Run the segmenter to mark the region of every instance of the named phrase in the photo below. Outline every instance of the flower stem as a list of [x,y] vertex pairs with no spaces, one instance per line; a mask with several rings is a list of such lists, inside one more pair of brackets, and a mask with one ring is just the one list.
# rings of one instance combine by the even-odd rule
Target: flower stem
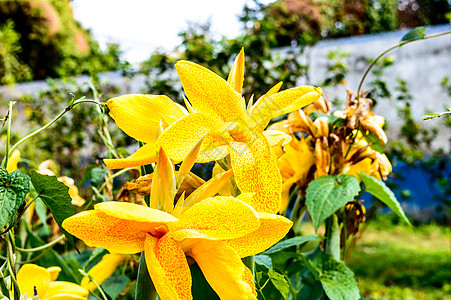
[[10,134],[12,119],[12,109],[16,102],[14,101],[10,101],[9,104],[9,108],[7,116],[6,116],[8,124],[7,126],[7,130],[6,149],[6,154],[2,164],[2,166],[6,167],[8,162],[9,156],[10,150],[9,152],[10,140]]
[[13,152],[18,146],[30,138],[34,136],[43,131],[52,125],[68,112],[74,107],[79,104],[82,103],[92,103],[96,104],[100,106],[103,104],[95,100],[89,99],[80,99],[75,101],[69,105],[59,114],[52,120],[48,123],[42,127],[32,132],[18,141],[9,151],[7,154],[7,158],[9,155],[9,153]]
[[11,280],[13,281],[14,299],[19,299],[21,292],[20,294],[20,289],[18,283],[16,279],[15,262],[15,255],[14,250],[15,246],[14,239],[13,230],[6,232],[7,253],[7,265]]
[[94,280],[92,276],[84,271],[85,270],[79,269],[78,271],[84,276],[89,278],[90,281],[95,285],[97,289],[100,293],[103,299],[104,300],[108,300],[108,298],[103,290],[99,284]]
[[333,214],[333,215],[327,218],[326,221],[326,230],[325,237],[326,235],[325,246],[325,251],[324,249],[325,254],[332,256],[335,260],[340,261],[340,234],[338,222],[338,218],[336,214]]
[[62,235],[56,239],[44,245],[34,248],[26,249],[18,247],[15,247],[16,250],[21,252],[28,253],[36,252],[41,251],[53,246],[54,245],[61,241],[66,236]]

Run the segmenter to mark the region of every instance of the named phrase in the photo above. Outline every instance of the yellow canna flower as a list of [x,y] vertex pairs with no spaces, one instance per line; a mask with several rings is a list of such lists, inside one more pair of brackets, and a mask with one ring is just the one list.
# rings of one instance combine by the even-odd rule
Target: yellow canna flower
[[14,150],[10,157],[9,157],[6,168],[8,172],[8,173],[12,173],[13,171],[17,170],[17,166],[20,159],[21,154],[19,150],[17,149],[15,150]]
[[[196,162],[205,162],[222,159],[229,154],[237,186],[244,193],[253,193],[255,197],[251,205],[258,211],[276,213],[280,208],[281,179],[277,166],[277,156],[272,148],[288,144],[292,138],[280,132],[264,133],[263,130],[272,118],[291,112],[311,103],[321,95],[321,89],[310,86],[304,86],[279,92],[281,82],[272,88],[254,104],[250,103],[246,109],[245,101],[241,95],[244,78],[244,52],[242,49],[234,63],[227,81],[200,65],[186,61],[179,61],[175,66],[187,97],[188,112],[164,96],[136,95],[127,95],[112,99],[107,102],[111,115],[121,129],[129,135],[147,144],[131,156],[121,160],[104,160],[108,168],[119,168],[142,165],[156,161],[155,150],[162,147],[170,158],[175,161],[182,161],[199,140],[204,140]],[[156,134],[160,121],[164,130],[157,140]]]
[[[102,260],[89,270],[87,274],[91,276],[95,282],[99,285],[101,285],[103,281],[109,277],[113,274],[117,267],[125,263],[130,255],[123,254],[113,253],[111,254],[107,254],[103,256]],[[86,289],[92,291],[96,290],[96,285],[90,280],[88,276],[85,276],[81,282],[81,286]]]
[[292,224],[290,220],[278,215],[257,212],[249,205],[233,197],[215,197],[206,199],[190,207],[177,218],[165,212],[136,204],[120,202],[104,202],[95,205],[94,210],[79,213],[65,220],[62,225],[67,231],[81,239],[89,246],[103,247],[113,253],[131,254],[145,251],[145,257],[148,270],[159,296],[163,300],[192,299],[191,288],[192,280],[187,260],[187,256],[195,260],[209,283],[221,299],[257,299],[251,271],[242,263],[240,258],[259,253],[270,247],[285,236]]
[[26,295],[27,299],[31,299],[33,297],[35,288],[38,294],[40,300],[87,300],[89,292],[84,288],[72,282],[55,281],[61,269],[57,267],[44,268],[33,264],[24,264],[18,272],[17,275],[17,281],[22,295]]

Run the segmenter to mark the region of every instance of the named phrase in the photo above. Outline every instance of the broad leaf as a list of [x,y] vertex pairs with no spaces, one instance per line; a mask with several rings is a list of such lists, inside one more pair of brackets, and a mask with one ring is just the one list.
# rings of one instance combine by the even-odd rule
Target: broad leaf
[[283,299],[287,300],[288,299],[289,291],[289,285],[285,277],[279,273],[276,272],[272,270],[268,270],[268,275],[271,281],[274,286],[279,292],[282,295]]
[[273,269],[272,264],[272,262],[270,257],[266,255],[261,254],[259,255],[254,255],[254,261],[256,265],[264,266],[266,268],[271,270]]
[[109,278],[105,279],[101,286],[107,295],[108,294],[112,299],[116,299],[119,294],[126,288],[130,281],[130,280],[127,276],[123,275],[118,275],[120,276],[110,276]]
[[145,258],[144,252],[141,252],[141,255],[139,263],[137,280],[136,285],[135,300],[151,300],[156,299],[156,295],[157,295],[155,287],[150,277],[146,263]]
[[101,182],[104,180],[105,176],[108,172],[109,170],[105,168],[93,168],[91,171],[91,184],[92,186],[96,186]]
[[425,27],[418,27],[416,28],[415,28],[410,31],[402,37],[401,42],[409,41],[413,41],[417,40],[422,39],[425,37]]
[[30,189],[29,181],[29,177],[17,170],[13,171],[10,175],[4,167],[0,167],[0,229],[4,227],[8,224],[11,226],[13,225],[16,219],[17,215],[17,211],[24,202],[26,195]]
[[308,241],[317,240],[319,236],[313,235],[309,235],[307,236],[303,236],[291,238],[278,243],[269,249],[264,252],[264,254],[269,254],[277,252],[293,246],[297,246],[307,242]]
[[55,176],[42,175],[33,171],[31,178],[32,183],[40,198],[50,210],[61,231],[66,237],[69,242],[74,248],[78,250],[75,244],[74,237],[65,230],[62,226],[62,222],[67,218],[75,214],[75,210],[71,203],[71,198],[68,192],[69,188],[61,182],[59,182]]
[[83,266],[84,269],[88,270],[94,265],[101,260],[103,256],[109,253],[106,249],[96,247],[92,252],[88,260],[84,262],[82,266]]
[[342,261],[338,261],[327,255],[321,255],[317,262],[318,269],[322,270],[320,277],[320,281],[324,290],[324,291],[331,300],[349,300],[360,299],[360,294],[357,283],[354,278],[354,274]]
[[340,174],[337,176],[321,176],[310,182],[306,191],[306,205],[314,225],[316,231],[321,223],[330,216],[347,203],[353,200],[355,196],[359,193],[360,189],[358,180],[354,176],[345,174]]
[[396,198],[393,192],[386,186],[384,182],[381,181],[374,177],[367,175],[364,173],[360,173],[359,176],[362,181],[365,185],[366,191],[384,203],[396,214],[407,223],[411,225],[404,212],[400,204]]

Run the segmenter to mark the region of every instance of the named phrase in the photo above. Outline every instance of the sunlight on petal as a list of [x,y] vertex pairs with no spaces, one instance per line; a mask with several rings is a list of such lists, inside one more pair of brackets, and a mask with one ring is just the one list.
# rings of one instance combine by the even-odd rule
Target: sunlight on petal
[[156,152],[154,143],[150,143],[141,147],[134,153],[128,157],[121,159],[105,159],[103,160],[105,164],[108,169],[119,169],[132,167],[136,167],[150,164],[156,162]]
[[292,221],[282,216],[265,213],[258,213],[261,224],[259,229],[251,233],[239,238],[231,240],[223,241],[228,245],[234,248],[240,257],[246,257],[260,253],[266,250],[275,244],[284,237],[292,226]]
[[228,79],[227,81],[234,90],[241,95],[242,94],[242,90],[244,78],[245,57],[244,56],[244,48],[242,48],[240,52],[236,58],[231,69],[229,73]]
[[113,98],[107,101],[107,105],[110,110],[109,114],[115,121],[118,126],[128,135],[139,141],[150,143],[154,143],[156,139],[157,130],[161,121],[164,127],[166,127],[188,114],[186,110],[166,96],[158,95],[129,94]]
[[71,282],[59,281],[50,282],[48,291],[44,299],[86,299],[89,293],[86,289],[76,284]]
[[191,290],[192,280],[188,264],[185,255],[180,247],[176,242],[167,235],[163,236],[160,240],[149,235],[148,235],[145,241],[145,257],[148,270],[160,299],[165,300],[175,300],[192,299]]
[[50,273],[44,268],[37,265],[31,264],[24,264],[18,272],[16,277],[21,293],[24,294],[26,293],[28,298],[32,298],[34,294],[34,289],[35,285],[40,299],[42,299],[46,294],[48,290],[51,279]]
[[190,102],[195,110],[212,116],[220,119],[225,122],[239,122],[244,121],[245,102],[240,93],[237,93],[229,84],[229,83],[208,69],[194,63],[186,61],[178,61],[175,66],[183,86],[185,92]]
[[204,240],[200,240],[195,243],[187,254],[193,258],[198,264],[207,281],[221,299],[235,299],[239,300],[243,299],[257,299],[253,282],[250,278],[252,276],[245,266],[236,252],[233,248],[219,241]]

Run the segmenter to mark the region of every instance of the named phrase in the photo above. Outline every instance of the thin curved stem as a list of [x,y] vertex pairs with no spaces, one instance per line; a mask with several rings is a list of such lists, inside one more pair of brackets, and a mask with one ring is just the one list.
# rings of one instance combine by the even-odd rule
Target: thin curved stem
[[12,119],[12,109],[16,102],[14,101],[10,101],[9,104],[9,108],[7,116],[8,125],[7,126],[7,130],[6,149],[6,154],[2,164],[2,166],[6,167],[8,162],[9,156],[10,150],[9,152],[10,140],[10,135]]
[[93,103],[98,105],[100,106],[103,104],[98,101],[90,99],[81,99],[75,101],[64,109],[64,110],[48,123],[42,127],[32,132],[18,141],[9,151],[8,155],[13,151],[21,144],[25,141],[43,131],[52,125],[68,112],[74,107],[79,104],[82,103]]
[[[363,75],[358,87],[357,92],[357,96],[358,106],[360,103],[360,91],[364,81],[369,72],[379,59],[389,52],[397,48],[409,43],[416,41],[419,41],[416,39],[414,40],[409,40],[401,42],[389,48],[376,57],[367,68]],[[421,39],[418,40],[423,40],[441,36],[449,34],[451,34],[451,30],[449,31],[448,31],[437,34],[425,36]]]
[[90,281],[94,283],[94,284],[97,288],[99,291],[101,295],[104,300],[108,300],[108,298],[101,287],[100,286],[93,278],[90,274],[86,273],[84,270],[80,269],[78,271],[84,276],[89,278]]
[[14,248],[18,251],[26,253],[29,253],[41,251],[53,246],[54,245],[61,241],[66,236],[62,235],[56,239],[44,245],[34,248],[26,249],[18,247]]

